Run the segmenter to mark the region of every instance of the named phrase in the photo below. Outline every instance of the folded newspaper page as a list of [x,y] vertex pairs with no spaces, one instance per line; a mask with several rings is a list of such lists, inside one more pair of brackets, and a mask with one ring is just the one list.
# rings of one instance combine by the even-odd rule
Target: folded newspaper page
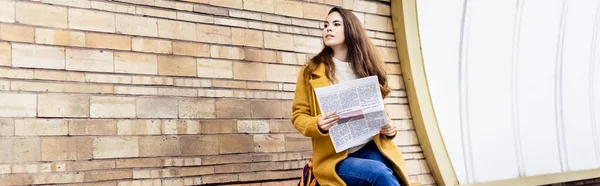
[[315,89],[316,94],[321,113],[324,114],[335,111],[340,117],[340,121],[329,129],[329,135],[333,143],[336,153],[338,153],[352,147],[359,145],[361,142],[371,138],[378,133],[387,122],[387,117],[380,90],[377,76],[370,76],[355,80],[343,82],[339,84],[329,86]]

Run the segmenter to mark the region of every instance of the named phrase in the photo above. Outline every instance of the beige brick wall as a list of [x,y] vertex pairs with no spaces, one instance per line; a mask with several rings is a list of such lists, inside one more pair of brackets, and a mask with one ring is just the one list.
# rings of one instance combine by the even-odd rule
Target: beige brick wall
[[410,179],[425,185],[434,184],[425,161],[412,124],[391,25],[389,0],[180,0],[0,0],[0,150],[0,185],[73,184],[122,186],[135,185],[190,185],[296,179],[311,153],[310,139],[302,136],[295,130],[289,120],[295,82],[300,66],[321,48],[320,25],[332,5],[352,9],[366,27],[368,35],[377,46],[388,67],[392,94],[386,101],[394,121],[401,131],[395,141],[405,156]]

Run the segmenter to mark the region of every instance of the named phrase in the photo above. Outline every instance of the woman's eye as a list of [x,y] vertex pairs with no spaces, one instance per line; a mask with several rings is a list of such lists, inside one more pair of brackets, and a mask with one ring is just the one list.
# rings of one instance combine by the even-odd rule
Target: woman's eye
[[337,23],[333,25],[337,26],[341,26],[341,24]]

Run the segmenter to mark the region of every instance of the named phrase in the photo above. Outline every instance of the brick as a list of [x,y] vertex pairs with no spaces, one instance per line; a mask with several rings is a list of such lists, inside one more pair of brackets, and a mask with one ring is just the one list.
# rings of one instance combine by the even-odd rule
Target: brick
[[396,74],[400,75],[402,74],[401,69],[401,68],[400,64],[391,64],[387,63],[386,66],[386,70],[388,73],[389,74]]
[[53,174],[43,174],[31,176],[33,177],[33,184],[42,184],[61,183],[68,183],[79,182],[83,182],[83,174],[81,173],[57,173]]
[[[12,66],[17,67],[43,68],[54,69],[65,69],[65,49],[60,47],[55,47],[35,45],[23,44],[16,44],[16,43],[12,45]],[[44,63],[40,63],[41,60]]]
[[232,44],[232,36],[231,29],[228,27],[219,26],[204,24],[198,24],[196,25],[197,35],[197,41],[202,42],[212,43],[227,44]]
[[76,46],[80,47],[85,46],[86,39],[86,35],[82,32],[71,31],[57,30],[48,29],[40,28],[35,28],[35,42],[39,44],[55,45],[72,46]]
[[362,1],[354,1],[353,4],[352,9],[355,11],[365,12],[367,13],[376,14],[378,9],[377,3],[376,2]]
[[[55,6],[34,3],[24,2],[16,2],[16,21],[23,24],[43,26],[62,28],[67,28],[68,25],[67,20],[68,13],[67,12],[67,8]],[[41,15],[40,12],[45,12]]]
[[0,39],[8,41],[25,42],[31,43],[34,42],[34,28],[25,26],[6,24],[0,24]]
[[64,84],[56,83],[36,82],[24,82],[12,81],[11,84],[11,90],[16,91],[26,91],[47,92],[64,92],[65,88]]
[[265,48],[280,50],[294,51],[295,47],[295,46],[291,44],[294,43],[294,36],[289,34],[282,34],[270,32],[264,32],[264,42]]
[[176,21],[164,20],[160,19],[162,20],[158,20],[158,31],[159,37],[174,39],[178,39],[192,41],[196,41],[196,28],[195,24],[186,22]]
[[110,171],[90,172],[86,172],[85,175],[84,180],[87,182],[103,181],[110,180],[131,179],[133,176],[132,170],[110,170]]
[[378,48],[378,52],[379,50],[381,57],[382,55],[382,60],[385,62],[400,62],[399,59],[399,57],[396,49],[395,48],[379,47]]
[[229,26],[234,27],[238,27],[247,28],[248,26],[248,22],[244,20],[237,19],[233,19],[216,17],[214,19],[214,24],[219,25]]
[[299,54],[287,52],[277,52],[277,61],[278,63],[289,64],[299,64],[298,55]]
[[250,110],[251,106],[250,101],[245,100],[233,99],[224,99],[220,100],[216,100],[216,117],[219,118],[251,118],[252,111]]
[[303,16],[302,2],[283,0],[273,0],[274,6],[274,13],[276,14],[294,17],[297,17],[302,18]]
[[116,1],[128,3],[134,4],[145,5],[153,6],[155,1],[153,0],[114,0]]
[[263,63],[240,62],[235,62],[234,64],[233,62],[233,75],[234,79],[248,80],[265,81],[266,79],[266,73],[265,64]]
[[235,47],[221,46],[211,45],[211,57],[216,58],[231,59],[235,59],[240,60],[245,58],[244,50],[241,48]]
[[244,165],[236,164],[227,164],[223,165],[218,165],[214,167],[215,169],[215,173],[230,173],[243,172],[247,172],[251,171],[251,167],[250,164],[242,164]]
[[83,95],[38,95],[38,108],[37,112],[39,117],[89,117],[90,109],[90,97]]
[[162,124],[162,134],[199,134],[201,133],[201,129],[200,122],[196,120],[164,120]]
[[176,41],[172,43],[173,45],[173,54],[190,56],[203,57],[210,57],[210,45],[206,44],[199,43],[185,42],[180,42]]
[[180,143],[179,141],[180,146],[185,147],[181,149],[181,156],[207,155],[212,155],[219,154],[219,137],[212,135],[205,135],[201,136],[197,135],[184,135],[180,137]]
[[181,12],[177,12],[177,18],[178,20],[182,20],[200,23],[210,23],[210,24],[214,23],[214,20],[212,16],[208,15],[204,15],[189,13]]
[[127,84],[131,84],[132,82],[132,77],[130,76],[121,75],[101,74],[94,74],[89,73],[85,74],[85,80],[86,82],[103,83],[108,83]]
[[171,54],[173,50],[172,49],[172,45],[171,41],[167,40],[163,40],[151,39],[142,38],[134,37],[132,40],[132,47],[133,51],[148,52],[154,53]]
[[133,80],[132,82],[133,84],[146,85],[174,85],[174,81],[173,78],[158,77],[146,76],[133,76]]
[[113,91],[114,87],[111,85],[100,85],[80,84],[65,84],[65,92],[74,93],[96,93],[107,94],[115,92]]
[[237,133],[237,124],[235,120],[204,120],[200,122],[202,134],[211,134],[232,133]]
[[278,32],[279,30],[279,25],[275,24],[268,23],[262,22],[249,21],[248,24],[248,28],[256,29],[261,30],[273,31]]
[[95,50],[86,50],[70,49],[66,49],[66,69],[69,70],[87,71],[98,72],[114,72],[114,64],[113,53],[109,51]]
[[41,143],[41,161],[52,161],[75,160],[82,159],[91,158],[91,149],[92,145],[91,141],[91,137],[49,137],[45,138],[42,138]]
[[113,49],[118,50],[131,50],[132,46],[131,37],[129,36],[116,35],[112,34],[92,33],[87,33],[86,36],[85,46],[93,48]]
[[59,71],[39,70],[35,70],[33,79],[50,80],[68,81],[83,82],[85,81],[85,77],[84,73],[76,72]]
[[435,184],[435,181],[433,177],[431,177],[433,176],[429,174],[425,174],[423,175],[419,175],[417,176],[420,183],[423,184]]
[[206,14],[210,14],[224,16],[228,16],[229,14],[229,10],[225,8],[218,7],[205,5],[197,4],[196,5],[195,3],[193,12],[198,12]]
[[314,37],[311,37],[294,35],[294,44],[295,46],[294,51],[304,53],[308,53],[315,54],[319,53],[322,49],[322,39]]
[[89,119],[76,119],[74,120],[68,120],[69,130],[68,134],[72,136],[79,135],[117,135],[116,120]]
[[212,99],[180,99],[179,102],[179,118],[215,118],[215,101]]
[[69,24],[69,28],[74,29],[87,30],[91,31],[106,32],[114,33],[116,29],[115,28],[115,13],[110,13],[90,10],[78,9],[69,9],[69,18],[68,20]]
[[9,42],[0,42],[0,66],[11,66],[12,60],[12,48]]
[[281,101],[277,100],[252,100],[251,105],[252,114],[252,118],[282,118],[283,116],[283,112],[287,112],[289,110],[275,109],[273,108],[282,108],[282,104]]
[[114,93],[117,94],[122,94],[141,95],[157,95],[158,93],[158,88],[154,87],[147,87],[127,86],[115,86],[114,89]]
[[36,117],[37,97],[35,94],[26,94],[4,93],[0,93],[0,102],[3,105],[0,109],[0,117]]
[[301,135],[302,134],[286,134],[285,137],[286,148],[286,152],[303,151],[307,151],[311,149],[312,148],[311,139]]
[[269,133],[270,128],[269,126],[269,122],[266,120],[238,120],[237,123],[237,131],[241,133]]
[[158,120],[119,120],[117,123],[117,130],[118,135],[157,135],[161,134],[161,122]]
[[[0,118],[0,137],[5,136],[14,136],[14,120],[12,119],[4,118]],[[2,157],[1,154],[0,157]]]
[[139,155],[142,157],[169,156],[180,156],[180,151],[179,136],[147,136],[145,137],[139,137],[139,146],[140,150]]
[[291,24],[291,19],[286,17],[276,15],[272,15],[264,14],[262,16],[262,21],[265,22],[277,23],[287,25]]
[[253,30],[236,28],[232,28],[231,30],[232,34],[232,41],[234,45],[237,45],[250,46],[262,48],[264,44],[263,43],[263,32]]
[[118,182],[118,186],[160,186],[162,185],[162,181],[160,179],[157,179],[153,180],[145,180],[127,181],[120,181]]
[[151,36],[155,37],[158,36],[158,27],[156,18],[149,18],[136,16],[116,14],[116,32],[119,33],[131,35]]
[[238,175],[236,174],[229,174],[221,175],[223,174],[218,174],[216,175],[208,175],[201,177],[203,178],[202,180],[204,184],[220,183],[233,182],[237,182],[238,180]]
[[24,136],[37,136],[58,135],[68,135],[68,125],[66,121],[62,120],[35,119],[21,119],[19,120],[15,120],[15,135]]
[[401,76],[399,75],[389,75],[387,76],[388,80],[388,84],[391,89],[396,89],[405,90],[404,83]]
[[261,14],[259,13],[246,11],[231,9],[229,11],[229,15],[230,17],[241,18],[248,19],[261,20]]
[[295,26],[282,26],[284,25],[280,26],[280,31],[282,32],[295,34],[304,35],[308,35],[308,30],[307,28],[303,28]]
[[115,64],[115,72],[124,73],[128,73],[151,74],[157,74],[158,67],[157,60],[157,56],[150,54],[135,53],[127,52],[115,52],[114,56]]
[[209,4],[211,5],[225,7],[238,9],[242,9],[243,1],[241,0],[231,0],[227,1],[217,0],[209,0]]
[[178,100],[170,98],[138,98],[136,104],[137,114],[138,118],[178,118]]
[[274,4],[273,0],[243,0],[243,8],[247,10],[269,13],[274,13]]
[[163,7],[167,8],[180,10],[191,11],[193,10],[193,4],[180,2],[176,2],[163,0],[155,0],[155,6]]
[[259,90],[279,90],[278,84],[274,83],[256,82],[247,82],[247,84],[246,89]]
[[1,22],[5,22],[14,23],[15,21],[15,1],[10,0],[8,1],[4,1],[0,2],[0,20]]
[[224,80],[220,80],[214,79],[212,85],[213,87],[224,88],[228,88],[245,89],[246,87],[246,82],[244,81],[238,81]]
[[94,96],[90,98],[90,117],[95,118],[135,118],[136,107],[136,103],[135,98],[123,97],[104,97]]
[[134,179],[145,178],[160,178],[161,176],[161,171],[159,170],[134,170],[133,173],[133,177]]
[[283,132],[288,133],[297,132],[297,128],[296,130],[291,122],[292,121],[285,119],[287,120],[270,120],[270,131],[274,133],[278,133]]
[[[0,138],[0,147],[4,150],[0,151],[0,163],[12,163],[13,161],[13,149],[14,139],[12,138]],[[10,170],[7,171],[10,173]],[[1,176],[0,178],[1,180]]]
[[398,133],[397,137],[393,140],[395,144],[397,144],[401,146],[416,145],[420,144],[419,143],[415,132],[413,131],[398,131]]
[[138,137],[95,137],[93,140],[93,145],[94,149],[93,154],[94,159],[114,158],[137,157],[139,153],[138,148]]
[[233,76],[233,65],[232,61],[224,60],[211,59],[205,58],[201,58],[197,60],[197,73],[198,77],[221,78],[232,78]]
[[391,26],[391,18],[389,17],[380,16],[368,14],[365,14],[365,29],[380,31],[387,32],[393,32],[393,28]]
[[41,0],[41,2],[57,5],[70,6],[72,7],[85,8],[89,9],[90,7],[90,1],[88,0]]
[[266,64],[266,80],[269,81],[277,81],[282,82],[280,81],[286,82],[293,83],[297,81],[299,67],[297,66],[284,65],[270,64]]
[[120,159],[116,160],[116,167],[119,168],[130,168],[149,167],[160,167],[162,164],[162,160],[159,158],[134,158],[132,159]]
[[411,117],[410,111],[408,107],[408,105],[387,105],[387,107],[386,109],[391,119],[410,119]]
[[176,96],[195,97],[198,95],[198,91],[196,89],[182,88],[158,88],[158,95]]
[[[25,162],[40,161],[41,159],[41,146],[40,139],[36,137],[27,137],[23,138],[14,138],[12,146],[13,157],[12,158],[12,162]],[[16,123],[16,125],[18,124],[20,123]]]
[[126,5],[115,3],[107,2],[95,1],[91,1],[91,8],[93,9],[109,11],[114,12],[126,13],[131,14],[135,14],[135,7],[133,6]]
[[115,162],[111,160],[96,160],[94,161],[83,161],[69,162],[66,166],[67,171],[71,172],[76,171],[100,170],[105,169],[114,169],[115,167]]
[[283,169],[283,162],[261,162],[259,163],[252,163],[251,166],[251,171],[257,171],[272,170],[276,170]]
[[179,86],[196,87],[211,87],[211,82],[210,80],[206,80],[187,78],[177,78],[178,79],[175,79],[174,84],[175,86]]
[[320,20],[324,20],[327,16],[330,9],[330,7],[328,6],[316,4],[307,3],[303,3],[302,6],[303,13],[303,17],[307,19]]
[[320,22],[316,21],[300,19],[292,19],[292,25],[295,25],[304,27],[321,28],[320,26]]
[[239,153],[246,153],[253,152],[253,138],[251,135],[241,134],[228,134],[226,135],[220,135],[219,138],[219,148],[220,146],[219,152],[220,154]]
[[158,75],[183,76],[197,76],[196,59],[189,57],[167,56],[158,56]]
[[176,19],[176,12],[172,11],[169,11],[158,9],[151,8],[139,7],[140,6],[136,7],[136,14],[140,15],[156,17],[168,18],[172,19]]

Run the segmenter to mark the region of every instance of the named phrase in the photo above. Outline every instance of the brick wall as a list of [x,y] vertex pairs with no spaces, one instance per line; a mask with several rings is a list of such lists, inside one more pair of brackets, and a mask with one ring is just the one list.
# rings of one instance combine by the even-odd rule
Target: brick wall
[[292,179],[299,177],[300,169],[311,155],[311,140],[302,136],[294,129],[289,120],[295,82],[300,65],[321,49],[320,23],[333,5],[352,9],[362,21],[387,64],[392,94],[386,101],[395,123],[401,130],[395,141],[404,153],[411,180],[427,185],[433,182],[417,140],[410,117],[391,25],[389,1],[335,0],[189,0],[183,1],[153,0],[0,0],[0,185],[87,183],[91,185],[182,185],[247,182]]

